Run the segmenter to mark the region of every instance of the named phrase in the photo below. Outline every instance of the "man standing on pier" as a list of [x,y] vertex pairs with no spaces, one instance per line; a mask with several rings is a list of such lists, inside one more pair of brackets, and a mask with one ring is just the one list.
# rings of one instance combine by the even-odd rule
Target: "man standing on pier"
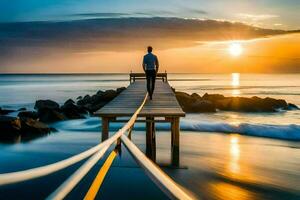
[[158,59],[156,55],[152,54],[152,49],[154,49],[150,46],[147,47],[148,54],[145,55],[143,59],[143,68],[146,74],[147,84],[147,90],[150,97],[150,100],[152,100],[152,96],[154,91],[155,85],[156,73],[157,73],[159,68],[159,64]]

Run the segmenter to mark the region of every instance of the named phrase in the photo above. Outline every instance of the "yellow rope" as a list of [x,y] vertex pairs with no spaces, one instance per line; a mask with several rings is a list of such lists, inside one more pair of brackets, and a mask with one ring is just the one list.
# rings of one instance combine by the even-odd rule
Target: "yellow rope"
[[96,196],[100,188],[107,173],[110,168],[111,165],[115,158],[117,154],[117,151],[115,150],[113,151],[112,151],[107,159],[99,171],[97,175],[87,193],[84,199],[87,200],[91,200],[95,199]]

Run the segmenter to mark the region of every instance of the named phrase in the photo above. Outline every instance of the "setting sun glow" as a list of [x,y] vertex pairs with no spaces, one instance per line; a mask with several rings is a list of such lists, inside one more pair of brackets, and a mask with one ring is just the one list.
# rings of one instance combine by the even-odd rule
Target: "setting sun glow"
[[241,44],[239,43],[231,43],[229,46],[229,53],[233,56],[240,56],[242,54],[243,50],[243,48]]
[[238,73],[232,73],[231,76],[231,85],[234,87],[236,87],[240,85],[240,74]]

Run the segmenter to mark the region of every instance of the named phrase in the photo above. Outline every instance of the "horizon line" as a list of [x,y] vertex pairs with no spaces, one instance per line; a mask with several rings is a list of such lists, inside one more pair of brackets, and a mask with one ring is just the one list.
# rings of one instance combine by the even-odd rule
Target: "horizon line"
[[[57,72],[51,73],[51,72],[49,73],[0,73],[0,75],[107,75],[111,74],[118,75],[130,74],[131,72],[104,72],[86,73],[73,72],[67,73],[55,73]],[[241,74],[300,74],[300,72],[247,72],[249,73],[241,72],[230,72],[208,73],[204,73],[198,72],[200,73],[188,72],[165,72],[168,74],[236,74],[234,73]],[[132,72],[134,73],[144,73],[142,72]],[[161,73],[165,73],[163,72],[158,72]]]

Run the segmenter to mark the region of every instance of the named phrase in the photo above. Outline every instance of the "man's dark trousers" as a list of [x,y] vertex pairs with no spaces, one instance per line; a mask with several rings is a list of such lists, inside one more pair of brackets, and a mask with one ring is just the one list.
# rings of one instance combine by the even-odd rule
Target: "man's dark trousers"
[[156,72],[155,70],[146,70],[147,87],[147,90],[150,97],[151,100],[152,98],[152,96],[155,88]]

